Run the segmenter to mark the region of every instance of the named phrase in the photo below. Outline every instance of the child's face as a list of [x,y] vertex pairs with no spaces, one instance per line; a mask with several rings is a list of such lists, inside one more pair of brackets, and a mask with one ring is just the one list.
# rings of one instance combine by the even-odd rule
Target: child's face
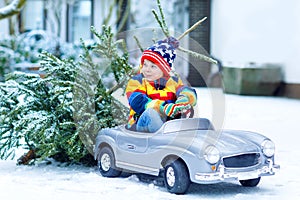
[[162,77],[163,77],[163,73],[162,71],[157,65],[150,61],[146,59],[145,58],[144,63],[142,67],[141,72],[148,81],[153,81],[158,79]]

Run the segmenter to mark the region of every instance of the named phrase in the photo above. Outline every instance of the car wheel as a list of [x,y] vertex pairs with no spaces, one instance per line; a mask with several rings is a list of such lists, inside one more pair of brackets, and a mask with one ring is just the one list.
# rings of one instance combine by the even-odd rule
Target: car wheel
[[187,169],[185,165],[182,161],[176,160],[168,164],[164,167],[164,180],[166,187],[170,193],[180,194],[184,194],[187,190],[189,188],[190,182],[189,174]]
[[117,169],[116,165],[115,164],[115,157],[113,152],[109,147],[105,147],[100,150],[98,160],[98,167],[100,172],[102,176],[107,177],[116,177],[120,175],[121,173],[121,171]]
[[261,177],[258,178],[245,180],[241,180],[239,181],[242,186],[247,187],[254,187],[258,185],[260,181]]

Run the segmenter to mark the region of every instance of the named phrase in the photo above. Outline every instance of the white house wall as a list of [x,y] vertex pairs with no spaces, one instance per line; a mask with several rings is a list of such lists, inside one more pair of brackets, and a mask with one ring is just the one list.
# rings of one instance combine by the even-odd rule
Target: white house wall
[[267,63],[265,62],[276,63],[282,63],[284,67],[284,81],[287,83],[300,83],[300,36],[300,0],[212,0],[212,7],[211,44],[211,54],[220,59],[225,63],[231,62],[234,65],[241,65],[248,62]]

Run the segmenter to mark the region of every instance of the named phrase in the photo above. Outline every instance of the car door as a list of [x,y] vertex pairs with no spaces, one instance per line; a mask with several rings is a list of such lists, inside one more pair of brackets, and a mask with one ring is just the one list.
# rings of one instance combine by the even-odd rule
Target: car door
[[118,135],[116,139],[119,151],[118,154],[118,158],[117,163],[121,168],[138,172],[152,174],[157,174],[160,167],[153,167],[156,166],[153,162],[154,161],[152,157],[153,155],[149,154],[147,151],[149,147],[149,139],[153,138],[153,133],[141,133],[129,131],[130,132],[124,132]]
[[120,134],[117,136],[117,144],[120,149],[126,152],[131,153],[143,153],[147,150],[148,146],[148,134],[135,133],[131,131],[130,133],[126,133]]

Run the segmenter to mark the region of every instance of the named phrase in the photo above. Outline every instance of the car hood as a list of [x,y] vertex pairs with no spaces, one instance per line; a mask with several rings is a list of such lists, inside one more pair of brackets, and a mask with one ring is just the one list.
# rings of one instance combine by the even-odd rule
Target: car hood
[[205,132],[201,131],[196,134],[196,136],[195,145],[199,147],[199,145],[205,148],[207,146],[212,145],[216,146],[223,156],[242,153],[251,152],[260,152],[260,143],[261,139],[257,139],[253,140],[253,139],[246,136],[251,133],[244,131],[237,131],[224,130],[220,131],[207,131]]
[[260,144],[256,143],[256,141],[252,140],[247,137],[242,137],[250,133],[242,131],[237,132],[229,131],[222,131],[220,135],[220,137],[216,145],[221,151],[222,152],[226,153],[230,153],[237,152],[235,153],[248,152],[260,152]]

